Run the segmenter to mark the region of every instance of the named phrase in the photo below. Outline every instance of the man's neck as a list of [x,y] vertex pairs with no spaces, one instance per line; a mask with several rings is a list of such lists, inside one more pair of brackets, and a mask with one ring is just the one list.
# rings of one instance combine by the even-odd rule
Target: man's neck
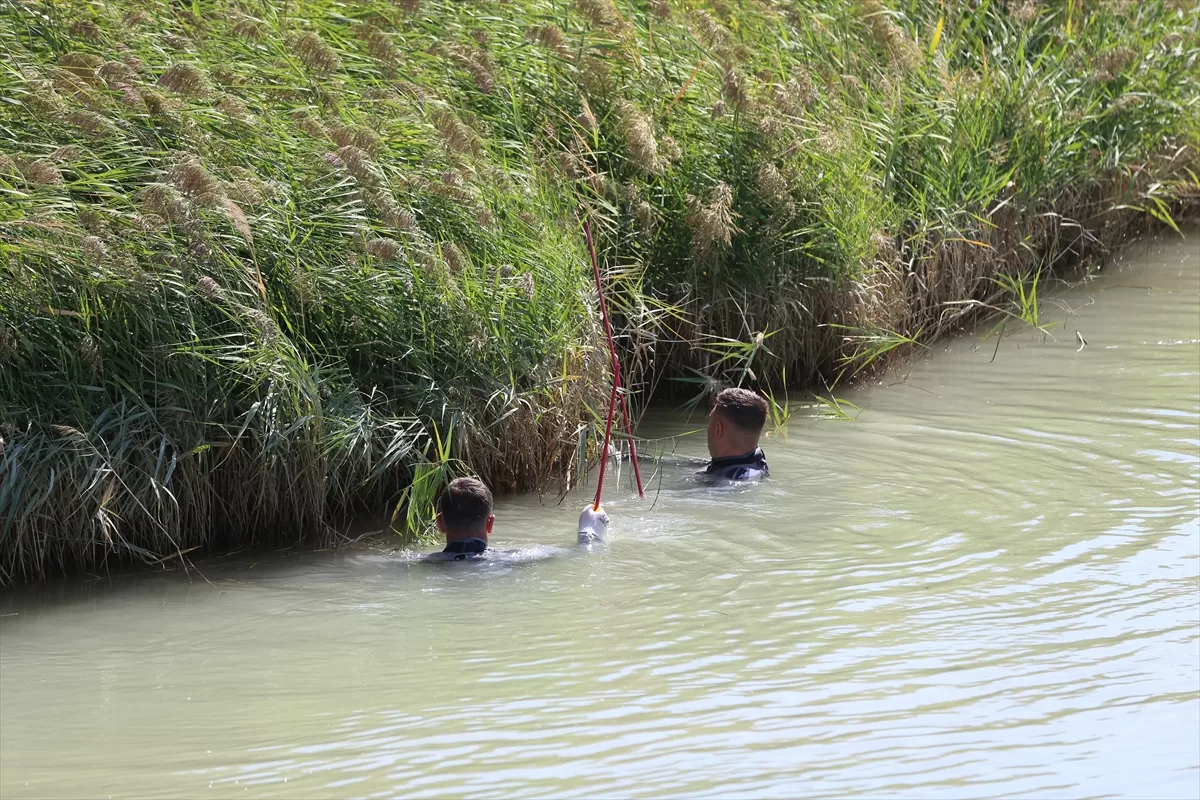
[[758,447],[758,443],[754,442],[744,446],[745,442],[737,446],[728,446],[710,454],[713,460],[737,457],[746,455],[755,451]]
[[464,541],[470,539],[480,539],[486,542],[488,541],[488,534],[486,530],[481,530],[473,532],[446,533],[446,543],[449,544],[456,541]]

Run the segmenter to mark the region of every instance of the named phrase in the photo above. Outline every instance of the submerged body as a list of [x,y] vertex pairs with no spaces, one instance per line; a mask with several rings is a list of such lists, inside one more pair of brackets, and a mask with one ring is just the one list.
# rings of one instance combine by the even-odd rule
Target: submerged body
[[571,552],[568,548],[552,545],[534,544],[511,547],[495,547],[489,546],[479,552],[457,553],[444,550],[427,554],[418,558],[419,562],[433,564],[448,562],[458,564],[484,566],[508,566],[540,562],[565,555]]
[[712,480],[745,481],[759,480],[768,476],[768,467],[765,455],[761,448],[755,447],[752,451],[739,455],[713,458],[700,474]]

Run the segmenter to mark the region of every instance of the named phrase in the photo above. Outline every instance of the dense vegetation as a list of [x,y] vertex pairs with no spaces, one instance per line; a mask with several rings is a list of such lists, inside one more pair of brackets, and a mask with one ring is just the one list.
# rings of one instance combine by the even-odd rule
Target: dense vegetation
[[1100,251],[1152,216],[1167,222],[1197,196],[1199,22],[1191,2],[911,3],[892,8],[877,0],[704,2],[383,0],[0,2],[0,583],[117,558],[161,559],[203,545],[289,540],[326,531],[357,512],[393,505],[421,463],[454,454],[502,490],[571,480],[608,379],[579,224],[584,213],[596,224],[625,357],[642,388],[721,381],[736,352],[740,376],[802,383],[864,364],[904,342],[934,337],[1047,267]]

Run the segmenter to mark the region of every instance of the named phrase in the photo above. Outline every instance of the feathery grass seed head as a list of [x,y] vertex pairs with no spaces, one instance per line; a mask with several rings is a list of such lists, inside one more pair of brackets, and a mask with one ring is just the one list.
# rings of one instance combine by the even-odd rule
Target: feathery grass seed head
[[1095,61],[1096,69],[1093,77],[1100,82],[1111,81],[1127,68],[1131,64],[1138,60],[1138,54],[1132,48],[1122,46],[1107,51],[1099,55]]
[[83,363],[93,368],[98,367],[100,363],[100,349],[95,339],[91,335],[86,335],[79,341],[78,351],[80,359]]
[[94,54],[73,51],[63,54],[56,62],[59,67],[74,74],[80,78],[90,81],[95,79],[97,71],[104,62],[104,59]]
[[560,151],[557,155],[557,160],[559,168],[565,177],[571,180],[577,180],[582,176],[583,172],[578,157],[573,153],[569,151]]
[[395,68],[401,61],[400,54],[386,33],[373,25],[362,25],[357,31],[358,37],[365,40],[367,44],[368,54],[387,68]]
[[732,189],[722,180],[715,186],[708,204],[701,204],[694,198],[689,198],[690,211],[687,220],[692,236],[693,251],[696,257],[701,259],[706,258],[721,250],[727,249],[731,246],[732,236],[735,231]]
[[338,149],[337,156],[345,170],[358,181],[362,184],[368,186],[373,186],[379,184],[379,175],[374,165],[365,151],[353,145],[345,145]]
[[747,106],[748,96],[745,78],[741,73],[733,69],[729,69],[724,74],[722,80],[722,94],[727,103],[736,109],[741,110]]
[[621,129],[626,139],[632,161],[647,173],[655,174],[661,171],[662,167],[658,153],[658,144],[655,138],[651,118],[631,101],[621,101],[618,107],[621,123]]
[[225,195],[222,185],[205,170],[198,157],[190,154],[184,154],[169,167],[166,173],[167,182],[183,195],[203,205],[211,205]]
[[1021,0],[1021,2],[1011,7],[1011,15],[1016,22],[1023,26],[1028,26],[1037,20],[1041,13],[1037,0]]
[[28,182],[38,185],[60,185],[64,182],[61,173],[56,165],[48,159],[38,159],[27,164],[21,171]]
[[266,313],[258,309],[247,309],[246,314],[251,324],[262,338],[267,341],[274,341],[279,337],[280,333],[278,326],[273,318]]
[[698,38],[708,47],[719,51],[725,48],[729,40],[729,33],[725,27],[706,10],[700,9],[692,12],[691,19],[695,27]]
[[575,0],[574,5],[575,10],[592,26],[602,28],[613,28],[619,26],[622,20],[612,0]]
[[247,244],[253,244],[253,233],[248,218],[239,205],[228,197],[222,197],[220,200],[220,206],[224,211],[230,222],[234,228],[242,237]]
[[877,44],[887,51],[895,65],[905,71],[914,71],[922,62],[922,54],[915,41],[896,22],[891,12],[878,0],[859,0],[860,10],[866,21]]
[[72,22],[67,30],[71,36],[89,41],[99,41],[102,37],[102,32],[99,26],[95,22],[85,19],[80,19]]
[[593,55],[584,55],[578,62],[577,66],[580,83],[584,91],[592,95],[602,95],[606,92],[610,82],[610,69],[606,61]]
[[117,132],[117,128],[111,120],[96,112],[84,109],[77,109],[68,113],[66,118],[69,123],[77,128],[86,135],[95,139],[102,139],[114,136]]
[[566,38],[562,31],[554,23],[540,26],[532,26],[526,30],[526,39],[534,41],[546,48],[560,55],[566,55],[569,51]]
[[464,123],[452,112],[447,109],[442,109],[432,114],[432,119],[446,148],[452,152],[467,154],[479,154],[479,143],[478,138],[474,131]]
[[158,85],[174,93],[185,97],[196,98],[208,95],[210,91],[208,80],[202,69],[194,64],[183,62],[178,62],[167,68],[158,79]]
[[223,298],[223,290],[219,283],[213,278],[209,276],[203,276],[196,282],[196,292],[209,301],[217,301]]
[[463,272],[465,264],[465,258],[462,252],[456,244],[452,242],[443,242],[441,246],[443,258],[451,273],[457,275]]
[[765,162],[760,167],[757,174],[757,188],[760,196],[773,206],[778,206],[790,200],[790,191],[786,180],[773,162]]
[[653,234],[661,222],[662,216],[649,201],[643,199],[637,201],[634,205],[634,214],[641,230],[646,235]]
[[609,197],[611,183],[605,173],[601,172],[591,172],[588,176],[588,182],[593,191],[597,196],[604,197]]
[[98,236],[92,235],[84,237],[81,243],[81,249],[90,262],[97,265],[103,262],[107,252],[107,248],[103,241]]
[[370,239],[365,246],[366,252],[374,258],[385,263],[389,263],[396,260],[401,252],[401,248],[398,242],[392,239],[384,237]]
[[327,74],[335,72],[340,69],[342,64],[339,56],[322,38],[318,33],[310,31],[303,34],[297,38],[292,46],[292,52],[312,71],[319,74]]
[[393,207],[384,214],[385,223],[407,234],[414,234],[419,232],[418,222],[415,216],[410,210],[397,207]]
[[231,27],[230,31],[233,36],[240,39],[257,42],[265,38],[267,32],[266,27],[262,22],[251,17],[244,16],[240,16]]
[[132,84],[136,81],[138,76],[134,69],[122,61],[108,61],[97,68],[96,75],[107,84],[109,88],[116,89],[125,84]]
[[577,123],[589,133],[595,133],[598,128],[597,120],[585,98],[583,102],[581,111],[575,118]]
[[661,155],[664,161],[668,163],[678,161],[682,156],[682,151],[680,146],[676,140],[670,136],[663,136],[659,142]]
[[350,125],[345,125],[330,129],[328,134],[330,139],[340,147],[353,146],[372,156],[376,155],[382,146],[382,140],[375,132],[366,127]]

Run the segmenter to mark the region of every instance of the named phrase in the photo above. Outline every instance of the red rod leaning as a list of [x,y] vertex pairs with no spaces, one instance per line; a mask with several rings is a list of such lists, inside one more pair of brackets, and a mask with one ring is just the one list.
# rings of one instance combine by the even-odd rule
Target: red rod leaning
[[635,443],[632,434],[627,400],[625,394],[620,391],[621,373],[601,279],[597,258],[589,221],[584,219],[584,230],[594,275],[602,317],[609,347],[613,377],[613,387],[611,392],[596,495],[593,508],[598,510],[600,505],[609,445],[617,398],[620,397],[625,428],[630,448],[630,456],[640,497],[645,495],[640,475]]

